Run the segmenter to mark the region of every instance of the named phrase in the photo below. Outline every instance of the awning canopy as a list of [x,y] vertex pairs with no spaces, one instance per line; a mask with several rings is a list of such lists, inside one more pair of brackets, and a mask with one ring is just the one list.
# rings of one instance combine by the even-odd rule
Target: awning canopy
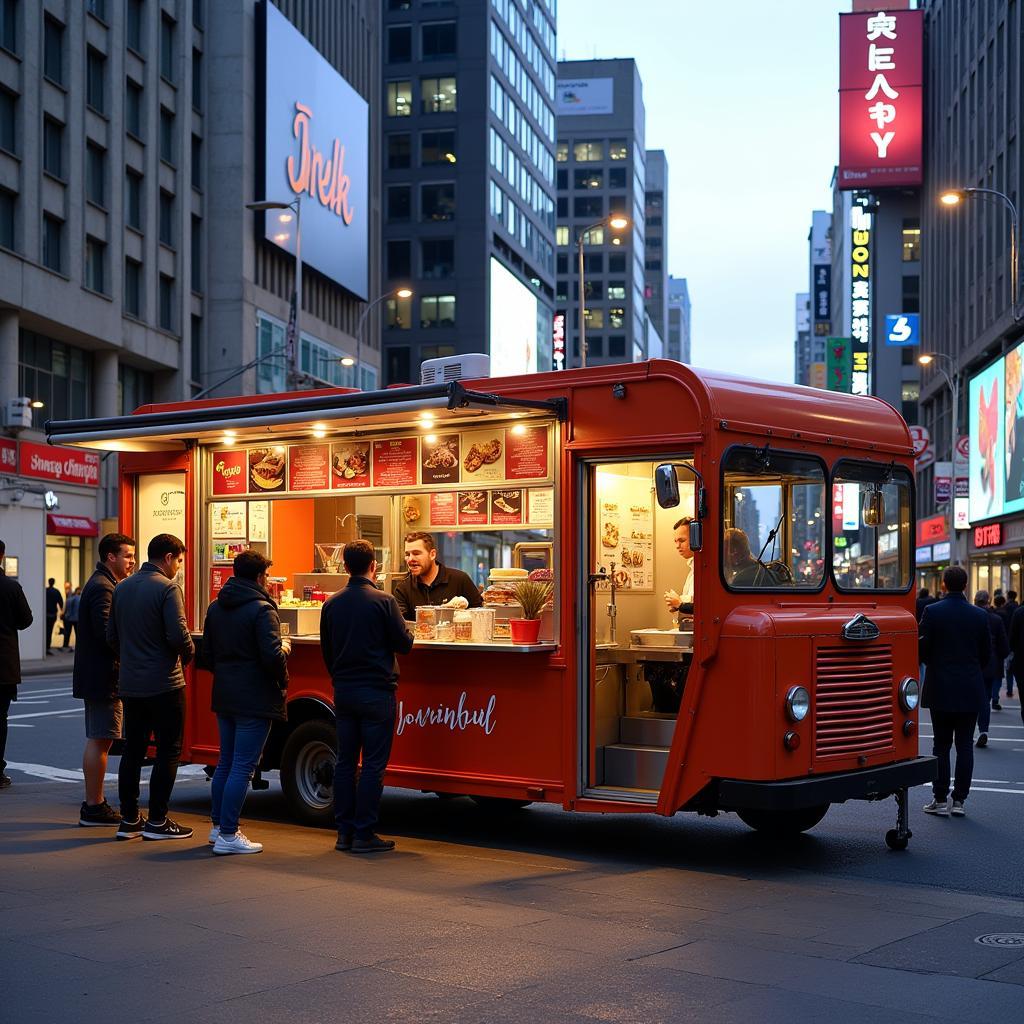
[[51,513],[47,513],[47,534],[59,536],[80,536],[93,537],[99,535],[99,525],[95,520],[82,516],[74,516]]

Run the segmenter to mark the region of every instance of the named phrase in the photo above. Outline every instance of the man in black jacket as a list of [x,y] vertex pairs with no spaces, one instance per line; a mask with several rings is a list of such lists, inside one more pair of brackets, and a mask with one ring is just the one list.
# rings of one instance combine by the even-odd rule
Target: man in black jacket
[[[988,746],[988,735],[992,710],[1002,710],[999,698],[1005,662],[1009,652],[1008,639],[1003,617],[997,609],[992,608],[987,590],[978,590],[975,595],[975,605],[984,609],[988,616],[992,649],[990,658],[987,664],[983,666],[983,673],[986,689],[986,697],[982,702],[979,712],[978,725],[979,734],[976,745],[981,748]],[[1006,604],[1001,594],[999,600]]]
[[118,664],[106,640],[106,632],[115,586],[130,575],[135,565],[135,540],[123,534],[112,533],[104,536],[99,543],[99,559],[94,572],[83,589],[79,603],[77,636],[73,673],[73,696],[84,701],[86,742],[83,754],[83,773],[85,785],[85,799],[80,808],[80,826],[117,826],[120,819],[104,798],[104,781],[110,749],[114,740],[121,739],[122,705],[118,693]]
[[7,764],[5,757],[10,703],[17,700],[17,688],[21,681],[20,653],[17,633],[31,626],[33,619],[31,610],[20,584],[15,580],[7,577],[4,571],[5,543],[0,539],[0,789],[9,787],[12,781],[5,771]]
[[[373,545],[362,539],[346,544],[343,555],[345,567],[351,577],[347,586],[325,602],[321,615],[320,634],[322,655],[333,682],[338,741],[338,750],[334,784],[335,811],[338,833],[336,849],[362,853],[390,851],[396,845],[375,835],[384,774],[390,754],[396,722],[396,693],[399,674],[396,655],[410,652],[414,640],[394,597],[375,589],[376,564]],[[362,751],[362,765],[357,787],[355,770]]]
[[239,829],[239,817],[250,780],[256,770],[273,721],[286,719],[287,657],[291,650],[290,639],[282,638],[278,608],[266,590],[270,561],[256,551],[245,551],[234,557],[233,574],[208,610],[204,626],[201,666],[213,671],[212,709],[217,715],[220,743],[217,767],[211,784],[211,830],[209,839],[216,855],[261,853],[263,844],[250,841]]
[[415,620],[417,607],[424,605],[440,605],[456,596],[465,597],[470,608],[480,607],[483,603],[480,591],[467,574],[457,569],[448,567],[438,561],[435,541],[431,533],[415,532],[405,536],[405,559],[409,574],[394,586],[393,593],[403,617],[408,620]]
[[[1010,635],[1013,617],[1020,605],[1017,600],[1017,591],[1008,589],[1006,602],[1002,610],[1004,624],[1008,639]],[[1006,662],[1005,668],[1006,696],[1011,699],[1014,694],[1014,659],[1011,645],[1011,652]]]
[[46,613],[47,647],[46,652],[48,656],[53,654],[52,648],[53,644],[52,639],[53,630],[64,606],[64,599],[60,592],[55,586],[55,578],[49,578],[45,593]]
[[[963,816],[973,774],[973,737],[981,703],[986,694],[983,672],[993,654],[988,615],[984,609],[971,606],[966,599],[967,574],[960,566],[950,566],[942,575],[944,598],[926,607],[920,623],[919,659],[926,667],[923,686],[922,706],[930,709],[933,731],[933,753],[938,761],[938,774],[933,786],[933,800],[923,809],[930,814]],[[956,762],[952,809],[947,802],[950,782],[950,753],[955,738]]]

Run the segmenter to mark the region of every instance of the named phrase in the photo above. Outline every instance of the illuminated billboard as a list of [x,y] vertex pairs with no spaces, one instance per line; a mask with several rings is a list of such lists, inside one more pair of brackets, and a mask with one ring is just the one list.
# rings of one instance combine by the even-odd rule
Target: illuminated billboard
[[838,188],[849,189],[914,186],[922,184],[923,112],[923,12],[919,10],[872,11],[865,13],[840,14],[840,148]]
[[[369,135],[368,104],[272,3],[264,2],[258,9],[258,51],[262,53],[257,91],[257,135],[259,139],[257,199],[288,203],[301,196],[301,260],[362,299],[368,298],[369,196]],[[265,239],[294,255],[297,223],[291,210],[269,210],[264,217]]]
[[552,368],[552,310],[540,302],[535,294],[492,256],[490,260],[489,345],[491,376],[509,376],[548,370]]

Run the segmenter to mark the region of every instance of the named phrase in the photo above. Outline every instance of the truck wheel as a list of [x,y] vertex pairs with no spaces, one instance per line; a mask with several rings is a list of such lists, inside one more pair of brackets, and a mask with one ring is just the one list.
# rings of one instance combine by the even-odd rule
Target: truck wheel
[[289,736],[282,751],[280,777],[283,791],[290,810],[294,817],[303,824],[321,826],[334,824],[333,779],[336,760],[336,731],[331,723],[323,720],[312,720],[300,724]]
[[779,810],[743,809],[736,812],[742,821],[750,827],[773,838],[791,837],[811,829],[823,819],[831,804],[817,806],[783,811]]
[[496,814],[520,810],[531,805],[533,801],[496,797],[472,795],[471,799],[481,811]]

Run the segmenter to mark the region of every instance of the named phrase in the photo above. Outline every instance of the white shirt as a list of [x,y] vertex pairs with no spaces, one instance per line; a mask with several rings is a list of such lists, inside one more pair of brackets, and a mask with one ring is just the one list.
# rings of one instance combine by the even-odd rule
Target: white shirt
[[680,595],[680,604],[693,604],[694,580],[695,575],[693,558],[687,560],[689,567],[689,572],[682,588]]

